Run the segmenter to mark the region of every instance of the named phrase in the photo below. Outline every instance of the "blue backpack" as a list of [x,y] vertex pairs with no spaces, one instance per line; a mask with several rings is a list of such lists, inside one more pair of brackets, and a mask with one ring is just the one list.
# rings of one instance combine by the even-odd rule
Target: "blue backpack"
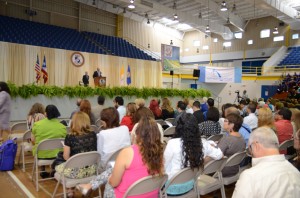
[[17,143],[13,140],[6,140],[0,147],[0,171],[6,171],[13,170],[14,168],[15,159],[17,151]]

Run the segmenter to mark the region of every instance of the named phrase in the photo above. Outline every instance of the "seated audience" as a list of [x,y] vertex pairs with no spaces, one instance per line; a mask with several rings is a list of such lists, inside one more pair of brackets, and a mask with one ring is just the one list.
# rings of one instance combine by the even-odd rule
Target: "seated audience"
[[[190,167],[197,170],[202,168],[204,163],[204,159],[209,157],[216,160],[221,159],[223,155],[220,149],[213,146],[207,141],[203,139],[199,142],[200,134],[196,119],[192,114],[187,113],[182,115],[179,119],[176,127],[176,131],[172,139],[168,141],[166,148],[164,152],[164,163],[165,171],[168,176],[168,179],[170,179],[177,173],[181,170],[186,167]],[[194,184],[194,180],[184,183],[180,184],[172,185],[166,190],[167,194],[172,195],[178,195],[186,193],[192,189]]]
[[[82,112],[77,112],[73,115],[70,129],[71,127],[70,133],[65,138],[63,152],[63,156],[64,160],[68,160],[71,157],[79,153],[93,151],[97,151],[97,140],[96,133],[92,131],[90,127],[90,121],[89,117],[86,113]],[[69,178],[73,178],[80,179],[86,177],[93,176],[96,172],[96,166],[92,166],[88,167],[83,167],[79,169],[66,169],[63,174]],[[57,172],[62,173],[63,169],[64,169],[65,163],[63,163],[56,166],[55,169]],[[69,188],[67,193],[68,197],[73,197],[74,193],[74,188]]]
[[[133,128],[131,132],[131,143],[134,144],[135,142],[136,135],[135,132],[138,126],[140,120],[144,117],[149,117],[154,119],[154,116],[152,111],[146,107],[141,107],[143,108],[139,108],[134,115],[133,119],[134,123],[135,123]],[[157,125],[161,135],[161,140],[163,144],[164,131],[162,127],[158,122]]]
[[106,124],[101,132],[97,134],[97,151],[100,153],[101,157],[101,161],[100,163],[103,168],[109,158],[114,152],[131,144],[130,139],[129,130],[127,126],[120,126],[119,123],[119,115],[118,111],[114,108],[113,107],[109,107],[102,110],[101,115],[101,120]]
[[104,106],[105,98],[104,96],[98,96],[97,101],[98,105],[92,107],[91,110],[93,116],[95,120],[95,123],[99,118],[100,120],[100,116],[102,109],[103,111]]
[[35,122],[36,122],[45,118],[45,110],[44,106],[40,103],[35,103],[30,110],[27,116],[27,129],[30,130],[31,130]]
[[195,101],[193,104],[193,113],[194,111],[193,115],[194,115],[196,119],[198,124],[202,123],[203,121],[204,123],[204,117],[202,111],[200,109],[200,103],[199,101]]
[[232,198],[240,198],[255,197],[259,198],[264,197],[289,197],[293,198],[300,197],[300,174],[298,170],[285,159],[284,155],[280,155],[278,148],[279,144],[276,134],[268,127],[260,127],[252,132],[250,136],[248,145],[252,154],[252,168],[246,170],[242,172],[237,182]]
[[122,118],[126,115],[126,108],[124,106],[124,100],[121,96],[117,96],[117,98],[116,96],[113,102],[114,102],[115,109],[116,108],[119,113],[119,120],[120,118],[119,122],[121,122]]
[[230,103],[225,103],[227,104],[223,104],[221,108],[222,111],[221,118],[219,118],[219,122],[221,127],[221,133],[225,133],[227,132],[223,129],[225,116],[225,110],[228,108],[234,106]]
[[266,127],[270,127],[276,134],[276,128],[274,123],[274,119],[272,111],[268,108],[263,107],[265,108],[260,108],[258,111],[258,127],[261,127],[265,126]]
[[[222,151],[224,155],[224,156],[231,157],[233,154],[244,151],[246,147],[246,145],[240,133],[238,132],[241,127],[243,123],[243,119],[240,115],[233,113],[227,115],[224,121],[224,129],[227,131],[228,135],[223,137],[220,141],[219,140],[218,146]],[[232,176],[239,172],[239,165],[236,166],[226,167],[222,170],[222,175],[225,177]]]
[[145,100],[142,98],[138,98],[135,100],[136,108],[138,109],[145,106]]
[[155,118],[155,120],[161,119],[162,117],[162,112],[160,108],[159,107],[158,101],[156,99],[152,99],[150,102],[149,110],[150,109],[152,111]]
[[290,120],[291,120],[291,116],[292,114],[290,110],[288,108],[284,107],[277,112],[277,120],[275,121],[275,125],[277,132],[278,139],[280,144],[286,140],[288,140],[292,138],[293,134],[293,127]]
[[121,121],[120,125],[123,126],[123,125],[128,127],[129,131],[131,132],[134,125],[133,118],[133,116],[136,111],[136,107],[135,103],[128,103],[126,109],[126,114]]
[[193,107],[192,109],[194,101],[195,100],[190,100],[186,98],[186,100],[185,98],[183,102],[186,104],[186,113],[190,113],[193,114]]
[[244,123],[248,125],[251,129],[252,130],[256,128],[257,128],[258,119],[256,115],[255,116],[256,109],[256,105],[252,103],[250,103],[247,108],[247,110],[248,116],[244,117]]
[[163,98],[162,100],[162,104],[161,108],[162,112],[162,119],[164,120],[168,118],[174,118],[174,110],[171,106],[171,103],[169,99],[167,98]]
[[221,127],[218,121],[219,121],[219,110],[215,107],[210,107],[207,112],[207,121],[205,121],[199,124],[199,129],[201,136],[211,137],[209,136],[214,135],[221,133]]
[[[208,108],[208,109],[212,107],[214,107],[214,99],[212,98],[208,98],[207,102]],[[207,111],[203,113],[204,119],[206,122],[207,118]]]
[[[163,146],[161,142],[161,136],[156,123],[154,119],[149,117],[143,117],[140,121],[138,126],[136,130],[136,143],[129,147],[123,149],[119,154],[117,158],[113,169],[110,168],[97,177],[88,184],[81,184],[76,187],[81,191],[83,195],[88,195],[91,190],[96,190],[101,184],[106,184],[105,188],[104,197],[114,197],[121,198],[125,193],[130,186],[136,181],[144,177],[157,174],[162,175],[163,173]],[[137,197],[141,198],[159,197],[159,192],[160,188]]]
[[175,126],[177,125],[177,122],[182,115],[186,113],[186,104],[182,101],[178,101],[177,105],[177,109],[178,113],[173,123],[172,122],[173,126]]
[[[47,119],[43,119],[39,121],[34,123],[32,130],[31,140],[34,146],[32,151],[33,155],[35,155],[38,144],[42,141],[48,139],[61,138],[65,138],[67,132],[66,131],[66,126],[60,123],[61,122],[57,119],[60,115],[60,113],[55,105],[48,105],[45,110]],[[59,152],[59,148],[55,150],[48,151],[46,150],[40,151],[38,154],[38,158],[41,159],[52,159],[56,157],[58,152]],[[40,175],[44,178],[49,176],[50,174],[47,172],[41,172]],[[45,166],[42,166],[40,170],[45,171]]]
[[207,102],[208,98],[207,97],[203,97],[202,100],[201,106],[201,110],[203,113],[207,111],[208,110],[208,106]]
[[92,113],[91,109],[91,105],[89,101],[85,99],[83,99],[80,104],[80,111],[83,112],[84,112],[89,116],[90,120],[91,124],[90,122],[91,125],[95,125],[96,120],[95,119],[95,118]]
[[242,117],[246,117],[248,114],[247,110],[248,106],[247,102],[245,102],[247,101],[243,99],[239,102],[240,106],[240,113]]
[[298,130],[295,135],[294,138],[294,148],[296,151],[297,155],[293,160],[292,158],[292,163],[300,172],[300,130]]

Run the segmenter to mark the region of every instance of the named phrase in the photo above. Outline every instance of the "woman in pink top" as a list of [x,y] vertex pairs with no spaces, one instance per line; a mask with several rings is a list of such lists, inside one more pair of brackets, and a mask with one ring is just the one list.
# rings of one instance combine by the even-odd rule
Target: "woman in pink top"
[[[163,175],[163,146],[160,139],[161,138],[159,130],[155,121],[153,118],[143,117],[140,121],[138,126],[136,130],[136,144],[134,144],[130,147],[124,148],[120,153],[117,158],[113,169],[108,169],[91,182],[87,184],[78,185],[77,187],[83,195],[87,195],[93,190],[97,189],[101,185],[106,183],[104,197],[111,197],[122,198],[125,193],[130,186],[136,181],[146,176],[157,174]],[[159,188],[157,190],[134,197],[143,198],[151,198],[159,196]]]

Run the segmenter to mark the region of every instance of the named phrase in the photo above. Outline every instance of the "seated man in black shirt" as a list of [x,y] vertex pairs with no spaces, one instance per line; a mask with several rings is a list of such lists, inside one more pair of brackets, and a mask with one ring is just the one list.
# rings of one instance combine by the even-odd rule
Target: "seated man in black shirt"
[[204,122],[204,117],[202,111],[200,111],[200,105],[201,105],[199,101],[195,101],[193,104],[193,108],[192,106],[194,112],[193,114],[197,120],[198,122],[198,124],[202,122]]

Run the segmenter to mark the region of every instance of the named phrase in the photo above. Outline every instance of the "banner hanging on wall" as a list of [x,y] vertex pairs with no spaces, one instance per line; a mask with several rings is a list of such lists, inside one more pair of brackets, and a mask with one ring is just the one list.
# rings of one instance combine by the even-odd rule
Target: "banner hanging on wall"
[[229,83],[231,82],[236,83],[241,83],[242,71],[241,67],[211,67],[199,66],[200,73],[199,82],[212,83]]
[[163,44],[161,46],[161,55],[162,59],[163,71],[167,71],[176,70],[180,68],[179,55],[180,57],[180,49],[179,47]]

